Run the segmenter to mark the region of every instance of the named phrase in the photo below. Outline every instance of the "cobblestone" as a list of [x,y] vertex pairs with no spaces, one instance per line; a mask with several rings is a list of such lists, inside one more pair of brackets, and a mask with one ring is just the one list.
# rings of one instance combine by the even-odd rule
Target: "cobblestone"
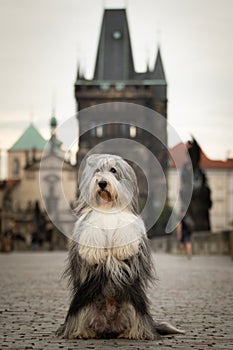
[[22,350],[29,349],[44,350],[71,349],[99,349],[147,350],[156,349],[160,350],[175,349],[204,349],[233,350],[233,263],[228,256],[208,256],[204,257],[196,256],[191,260],[178,256],[173,255],[159,254],[155,256],[158,279],[156,285],[150,292],[152,303],[152,312],[155,319],[169,322],[186,330],[186,335],[167,336],[158,341],[100,340],[86,340],[88,341],[58,339],[54,333],[58,326],[63,322],[68,305],[69,296],[65,281],[60,279],[67,253],[58,252],[44,253],[34,252],[36,253],[14,253],[6,255],[0,255],[0,279],[1,283],[0,316],[0,349]]

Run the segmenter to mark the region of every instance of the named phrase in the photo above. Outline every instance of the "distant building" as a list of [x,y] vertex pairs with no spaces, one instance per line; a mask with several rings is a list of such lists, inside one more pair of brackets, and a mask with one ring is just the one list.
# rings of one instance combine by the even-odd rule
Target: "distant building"
[[[232,229],[233,225],[233,159],[228,159],[225,161],[208,159],[203,150],[201,150],[200,166],[205,172],[208,184],[210,188],[211,192],[212,206],[210,210],[211,231],[214,232],[225,230]],[[176,170],[171,160],[171,163],[168,172],[168,181],[169,191],[168,195],[169,203],[173,205],[177,196],[179,185]],[[178,161],[177,165],[180,169],[183,166],[182,161],[183,157],[181,152],[184,152],[184,148],[182,144],[178,144],[170,150],[171,156],[175,155],[175,157]]]
[[[63,162],[65,153],[61,148],[61,143],[56,137],[55,129],[56,127],[56,118],[52,117],[50,121],[51,137],[47,142],[41,135],[33,123],[30,124],[20,137],[8,151],[8,179],[0,183],[0,217],[1,231],[3,232],[13,225],[17,231],[18,231],[24,236],[28,235],[33,226],[39,226],[43,230],[49,221],[40,192],[39,178],[40,162],[45,146],[50,147],[51,151],[48,157],[49,167],[42,170],[47,174],[53,174],[56,170],[56,160],[60,158]],[[71,203],[75,200],[76,188],[76,168],[68,161],[64,161],[63,172],[63,186],[67,201]],[[62,218],[62,207],[58,204],[63,202],[60,198],[56,198],[56,205],[54,208]],[[52,203],[53,198],[51,194],[48,200]],[[56,185],[54,182],[54,190],[56,191]]]
[[40,159],[47,141],[40,134],[33,123],[30,124],[20,137],[8,151],[8,179],[21,179],[23,176],[25,167],[33,163],[35,159]]
[[[154,67],[151,71],[148,66],[146,72],[140,73],[135,71],[126,11],[125,9],[106,9],[104,12],[98,46],[93,79],[89,80],[85,79],[79,67],[75,84],[75,96],[77,104],[77,111],[81,111],[78,116],[79,128],[81,135],[79,139],[78,164],[79,165],[88,152],[96,146],[107,140],[117,138],[125,138],[135,141],[149,149],[159,161],[164,173],[166,173],[167,161],[167,131],[166,127],[167,109],[167,84],[161,56],[160,49],[158,51]],[[136,127],[134,125],[139,117],[143,122],[143,111],[139,116],[132,113],[130,121],[133,124],[121,123],[115,123],[114,117],[118,114],[124,114],[124,107],[118,105],[106,107],[104,104],[102,109],[97,107],[98,112],[95,116],[89,112],[82,112],[85,108],[110,102],[124,102],[144,106],[160,113],[164,118],[164,123],[159,122],[155,117],[151,129],[155,128],[161,138],[161,142],[150,133],[142,128]],[[146,175],[150,177],[154,183],[152,187],[151,196],[154,197],[151,201],[153,204],[149,214],[153,216],[158,208],[158,189],[161,188],[161,177],[152,172],[150,161],[144,169]],[[140,193],[145,202],[147,194],[147,184],[141,170],[137,169],[140,186]],[[107,125],[100,126],[96,126],[96,122],[103,122],[107,122]],[[111,149],[103,147],[102,152],[111,153]],[[120,141],[118,148],[124,155],[124,151],[121,147]],[[91,129],[83,134],[84,128]],[[131,152],[137,152],[136,145]],[[144,153],[140,156],[145,157]]]
[[233,227],[233,159],[227,159],[226,161],[214,160],[209,159],[202,151],[201,166],[205,171],[210,188],[212,192],[212,199],[213,205],[211,211],[210,210],[212,229],[214,231],[225,230]]

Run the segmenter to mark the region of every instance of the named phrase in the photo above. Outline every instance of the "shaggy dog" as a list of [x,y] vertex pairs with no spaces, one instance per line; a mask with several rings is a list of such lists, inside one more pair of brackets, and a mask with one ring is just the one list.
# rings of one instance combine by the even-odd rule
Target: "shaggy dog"
[[130,165],[119,156],[94,154],[87,159],[79,186],[80,192],[77,211],[78,217],[74,230],[69,255],[69,262],[66,271],[72,290],[72,300],[64,324],[58,329],[57,334],[65,338],[115,338],[140,339],[158,339],[160,334],[181,333],[183,332],[166,323],[156,323],[151,316],[148,299],[146,292],[148,285],[154,278],[154,272],[149,245],[144,224],[138,213],[138,190],[136,176]]

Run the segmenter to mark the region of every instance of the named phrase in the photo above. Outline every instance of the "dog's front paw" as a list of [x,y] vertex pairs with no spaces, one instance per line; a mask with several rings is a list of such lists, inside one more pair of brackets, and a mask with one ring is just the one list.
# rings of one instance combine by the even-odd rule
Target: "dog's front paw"
[[87,328],[89,329],[84,329],[80,332],[74,333],[74,334],[73,338],[82,339],[94,339],[98,338],[96,333],[93,329]]
[[55,335],[59,337],[64,337],[65,325],[66,324],[62,324],[55,332]]

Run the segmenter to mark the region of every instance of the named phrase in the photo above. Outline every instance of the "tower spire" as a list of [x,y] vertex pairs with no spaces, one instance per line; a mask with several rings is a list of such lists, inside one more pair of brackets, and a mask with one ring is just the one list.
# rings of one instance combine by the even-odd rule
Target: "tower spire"
[[146,64],[146,72],[150,73],[148,72],[150,72],[149,59],[147,59]]
[[158,46],[157,56],[156,59],[154,69],[152,73],[153,80],[154,79],[158,80],[162,80],[166,81],[165,73],[164,70],[161,56],[160,47]]
[[127,19],[126,10],[124,9],[105,9],[102,24],[98,47],[94,76],[94,80],[128,80],[133,78],[135,72],[134,67],[130,36]]
[[76,80],[80,80],[81,79],[80,68],[80,63],[78,60],[77,74]]

